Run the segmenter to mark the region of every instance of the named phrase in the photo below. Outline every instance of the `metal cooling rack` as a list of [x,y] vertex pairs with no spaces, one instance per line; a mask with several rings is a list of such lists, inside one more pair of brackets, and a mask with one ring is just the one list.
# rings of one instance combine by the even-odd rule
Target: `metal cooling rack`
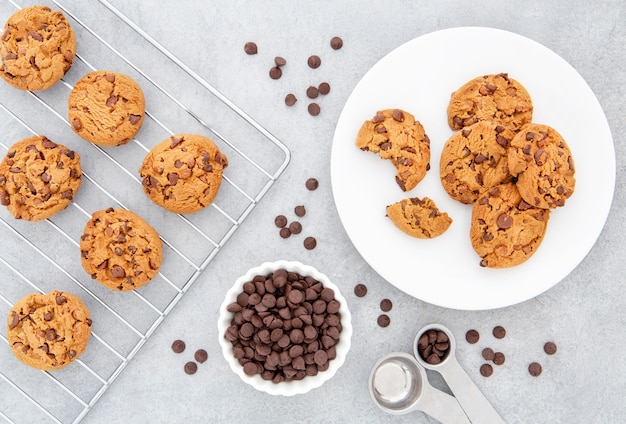
[[[62,370],[51,372],[38,371],[20,363],[12,354],[4,330],[0,337],[5,343],[0,350],[0,418],[10,422],[80,422],[119,375],[283,172],[290,160],[290,152],[283,144],[107,0],[89,1],[90,18],[79,19],[81,2],[74,2],[71,9],[54,0],[50,8],[61,10],[69,20],[77,36],[77,54],[73,67],[58,85],[41,92],[22,92],[0,83],[0,158],[15,141],[37,134],[42,134],[77,151],[81,156],[84,182],[70,206],[50,219],[37,223],[15,220],[5,208],[0,209],[0,316],[7,316],[11,306],[27,293],[57,289],[77,294],[90,310],[93,322],[92,336],[86,351],[80,358]],[[110,206],[128,208],[141,215],[160,233],[164,247],[164,260],[159,275],[147,285],[132,292],[112,292],[91,279],[80,266],[79,237],[92,212]],[[220,191],[214,203],[201,212],[184,216],[165,211],[152,203],[143,192],[137,170],[151,147],[174,133],[202,133],[212,138],[229,159]],[[73,132],[67,119],[67,97],[75,82],[88,71],[110,69],[129,75],[140,84],[146,97],[146,118],[136,138],[126,145],[113,148],[102,148],[79,139]],[[17,0],[1,0],[0,20],[4,21],[18,9],[30,4],[18,4]]]

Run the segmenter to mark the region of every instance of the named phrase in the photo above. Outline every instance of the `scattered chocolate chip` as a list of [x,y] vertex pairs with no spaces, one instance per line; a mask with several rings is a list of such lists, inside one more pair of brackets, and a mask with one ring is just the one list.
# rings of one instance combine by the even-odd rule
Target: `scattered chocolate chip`
[[318,88],[313,86],[309,86],[306,91],[306,94],[308,98],[314,99],[318,97],[319,92]]
[[315,55],[313,55],[309,57],[307,62],[309,67],[313,68],[314,69],[318,68],[321,64],[321,60],[319,56]]
[[383,299],[380,303],[380,309],[384,312],[389,312],[392,308],[392,301],[388,299]]
[[286,59],[282,58],[284,57],[276,56],[274,60],[275,64],[277,67],[281,67],[285,65],[286,65]]
[[341,37],[336,36],[331,38],[330,43],[332,49],[337,50],[341,49],[343,45],[343,41]]
[[384,328],[389,326],[390,324],[390,318],[389,316],[385,314],[382,314],[377,318],[377,322],[379,326]]
[[278,67],[275,66],[270,69],[269,74],[270,78],[276,80],[282,77],[282,70]]
[[535,362],[533,362],[529,365],[528,370],[530,374],[531,375],[535,377],[539,376],[542,372],[542,367],[539,363]]
[[468,330],[466,334],[466,341],[471,344],[474,344],[478,342],[480,337],[480,336],[477,330],[471,329],[472,330]]
[[305,184],[307,189],[312,191],[317,189],[319,184],[317,179],[313,178],[308,178],[310,179],[307,179]]
[[484,348],[482,352],[482,356],[485,360],[490,361],[492,361],[494,358],[494,354],[495,356],[493,349],[489,348]]
[[506,334],[506,330],[501,326],[495,326],[493,330],[493,336],[498,339],[502,339],[504,338]]
[[305,238],[304,243],[303,241],[304,246],[307,250],[311,250],[315,248],[317,243],[316,239],[314,237],[308,236],[310,237]]
[[364,297],[367,293],[367,286],[363,284],[360,283],[356,285],[354,289],[354,292],[357,297]]
[[286,95],[285,100],[285,104],[288,106],[293,106],[297,101],[297,99],[295,95],[291,93],[290,93]]
[[296,221],[294,221],[290,223],[289,227],[288,227],[292,235],[293,234],[297,234],[301,233],[302,229],[302,225],[298,222]]
[[203,363],[208,359],[208,353],[203,349],[199,349],[195,352],[194,357],[197,362],[202,364]]
[[330,91],[330,84],[326,82],[323,82],[319,84],[318,89],[319,94],[325,95],[329,93]]
[[258,53],[258,48],[255,42],[247,42],[246,44],[245,42],[244,49],[245,53],[249,55],[254,55]]
[[283,215],[277,215],[274,222],[275,224],[278,228],[282,228],[286,226],[287,224],[287,218]]
[[318,116],[320,112],[320,106],[316,103],[313,102],[308,105],[308,112],[313,116]]
[[304,206],[303,205],[299,205],[294,208],[294,213],[299,217],[301,217],[305,216],[306,212],[306,210]]
[[198,368],[196,363],[192,361],[188,362],[184,365],[184,370],[186,374],[191,375],[192,375],[196,373]]
[[553,342],[546,342],[544,346],[544,352],[549,355],[552,355],[556,353],[557,349],[557,347],[555,343]]
[[171,349],[176,353],[182,353],[185,349],[186,345],[185,345],[184,341],[180,340],[175,340],[172,344]]
[[501,352],[495,352],[494,354],[493,363],[497,365],[502,365],[505,361],[505,355]]
[[480,372],[483,377],[490,377],[493,373],[493,367],[489,364],[482,364],[480,368]]
[[291,232],[289,228],[285,227],[283,228],[281,228],[279,232],[280,237],[285,239],[291,236]]

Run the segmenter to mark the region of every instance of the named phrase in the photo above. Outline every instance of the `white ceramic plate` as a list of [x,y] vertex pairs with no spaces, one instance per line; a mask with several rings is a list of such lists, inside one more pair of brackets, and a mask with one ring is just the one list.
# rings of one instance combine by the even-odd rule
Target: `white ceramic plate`
[[[290,396],[305,393],[320,386],[334,376],[337,371],[344,363],[351,344],[352,329],[350,312],[346,301],[339,289],[327,276],[314,268],[296,261],[288,261],[280,260],[273,262],[267,262],[251,269],[245,274],[238,278],[232,287],[227,293],[220,309],[220,316],[218,322],[218,335],[223,354],[231,369],[246,383],[258,390],[274,395]],[[245,374],[243,368],[234,356],[232,344],[224,338],[227,329],[231,324],[233,314],[227,310],[228,305],[236,301],[237,295],[243,291],[243,285],[258,275],[266,276],[279,269],[284,269],[291,272],[295,272],[303,276],[310,276],[322,283],[325,288],[331,288],[335,294],[335,298],[340,304],[339,312],[341,319],[342,330],[339,341],[335,346],[336,350],[336,358],[330,361],[328,369],[313,376],[306,376],[301,380],[277,383],[265,380],[258,374],[251,376]]]
[[[595,243],[605,223],[612,200],[615,182],[615,156],[612,136],[602,109],[590,88],[573,67],[545,46],[517,34],[491,28],[466,27],[442,30],[421,36],[402,45],[387,55],[368,71],[352,92],[340,116],[333,139],[331,159],[331,178],[334,198],[339,215],[348,235],[364,259],[384,278],[396,287],[417,298],[436,305],[457,309],[480,310],[509,306],[534,297],[558,283],[576,267]],[[575,192],[565,206],[552,212],[546,235],[536,254],[523,264],[509,269],[487,269],[479,266],[480,259],[471,246],[469,238],[471,207],[452,200],[443,189],[439,179],[439,159],[444,142],[454,133],[447,125],[446,113],[450,94],[475,76],[505,72],[525,86],[533,99],[534,109],[533,122],[549,125],[558,130],[568,143],[575,161],[577,182]],[[412,113],[423,125],[431,141],[431,169],[423,181],[410,192],[403,193],[395,183],[395,166],[372,153],[361,151],[353,145],[360,126],[377,111],[387,108],[400,108]],[[431,197],[442,211],[448,212],[454,221],[446,233],[435,239],[423,240],[410,237],[397,229],[385,215],[385,207],[404,197]]]

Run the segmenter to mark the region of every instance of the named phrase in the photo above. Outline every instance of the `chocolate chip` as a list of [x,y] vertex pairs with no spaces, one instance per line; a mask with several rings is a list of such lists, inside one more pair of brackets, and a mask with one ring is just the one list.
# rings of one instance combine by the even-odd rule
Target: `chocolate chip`
[[555,343],[553,342],[546,342],[544,346],[544,352],[549,355],[552,355],[556,353],[557,349],[557,347]]
[[275,224],[278,228],[282,228],[286,226],[287,222],[287,218],[283,215],[277,215],[274,222]]
[[402,110],[398,109],[394,109],[392,113],[392,116],[395,121],[399,122],[403,122],[404,120],[404,114]]
[[326,82],[323,82],[319,84],[318,89],[319,94],[325,95],[329,93],[330,91],[330,84]]
[[318,97],[319,92],[318,88],[313,86],[309,86],[306,91],[306,94],[308,98],[314,99]]
[[[513,224],[513,218],[505,213],[501,213],[497,218],[496,222],[498,227],[501,229],[505,230],[510,228]],[[495,328],[494,330],[494,337],[495,335]]]
[[314,237],[308,236],[310,237],[305,238],[304,243],[303,241],[304,246],[307,250],[311,250],[315,248],[317,243],[316,239]]
[[529,365],[528,370],[530,374],[531,375],[535,377],[539,376],[542,372],[542,367],[539,363],[535,362],[533,362]]
[[311,191],[315,190],[318,188],[319,184],[317,179],[313,178],[308,178],[310,179],[307,179],[305,184],[307,189]]
[[343,45],[343,41],[341,37],[335,36],[336,37],[332,37],[330,41],[330,45],[332,49],[337,50],[341,49]]
[[308,111],[310,115],[314,116],[318,116],[321,110],[319,105],[316,103],[313,102],[308,105]]
[[363,284],[359,283],[354,288],[354,292],[357,297],[364,297],[367,293],[367,286]]
[[380,327],[388,327],[390,324],[390,318],[389,316],[385,314],[378,315],[377,322]]
[[244,49],[245,53],[249,55],[253,55],[257,54],[258,50],[256,43],[252,42],[247,42],[246,44],[245,42]]
[[494,364],[498,365],[502,365],[505,361],[505,355],[501,352],[496,352],[495,351],[493,360]]
[[502,339],[504,338],[506,334],[506,330],[501,326],[495,326],[493,330],[493,336],[498,339]]
[[302,225],[299,222],[295,221],[291,223],[290,223],[289,227],[288,227],[292,235],[293,234],[297,234],[301,233],[302,229]]
[[294,208],[294,213],[299,217],[301,217],[305,216],[306,212],[306,210],[304,206],[303,205],[299,205]]
[[188,362],[184,365],[184,370],[186,374],[191,375],[192,375],[196,373],[198,368],[196,363],[192,361]]
[[493,349],[489,348],[484,348],[482,352],[482,356],[485,360],[490,361],[492,361],[494,358],[494,353]]
[[44,321],[51,321],[55,315],[51,312],[48,311],[44,313]]
[[315,55],[311,55],[307,60],[308,66],[314,69],[318,68],[321,64],[321,60],[319,56]]
[[134,125],[138,124],[141,119],[141,115],[129,114],[129,122],[133,125]]
[[280,237],[285,239],[291,236],[291,231],[289,228],[285,227],[283,228],[281,228],[279,232]]
[[195,352],[194,357],[197,362],[202,364],[203,363],[208,359],[208,353],[203,349],[199,349]]
[[118,101],[118,97],[111,93],[109,97],[106,102],[106,106],[109,107],[111,107],[115,105]]
[[57,144],[50,140],[46,137],[43,137],[42,142],[42,146],[46,148],[53,148],[57,147]]
[[490,377],[493,373],[493,367],[489,364],[482,364],[480,368],[480,374],[484,377]]
[[174,352],[178,354],[178,353],[182,353],[185,349],[186,347],[185,342],[179,339],[177,339],[172,343],[171,347]]
[[276,56],[274,60],[275,64],[277,67],[281,67],[285,65],[286,65],[286,59],[282,58],[284,57]]
[[275,66],[270,69],[269,74],[270,78],[276,80],[282,77],[282,71],[279,67]]
[[477,330],[471,329],[466,332],[466,341],[471,344],[474,344],[478,342],[480,337],[480,336]]
[[61,305],[65,303],[67,300],[64,296],[60,295],[57,295],[55,299],[55,301],[57,305]]
[[417,344],[417,349],[421,358],[430,364],[436,365],[445,359],[449,353],[450,349],[449,339],[446,333],[443,331],[435,329],[427,329],[419,338]]
[[111,276],[114,278],[122,278],[126,277],[126,271],[122,267],[118,265],[114,265],[111,269]]
[[286,95],[285,100],[285,104],[288,106],[293,106],[297,101],[297,99],[295,95],[291,93],[290,93]]
[[19,323],[19,318],[16,312],[12,311],[11,314],[11,320],[9,323],[9,329],[12,329],[16,327]]
[[10,198],[8,193],[5,189],[1,188],[0,189],[0,204],[3,206],[8,206],[10,203]]
[[392,308],[392,304],[391,300],[387,299],[383,299],[380,303],[380,309],[384,312],[389,312]]
[[45,334],[45,336],[46,340],[51,341],[52,341],[56,340],[57,336],[57,334],[55,330],[53,329],[48,329]]

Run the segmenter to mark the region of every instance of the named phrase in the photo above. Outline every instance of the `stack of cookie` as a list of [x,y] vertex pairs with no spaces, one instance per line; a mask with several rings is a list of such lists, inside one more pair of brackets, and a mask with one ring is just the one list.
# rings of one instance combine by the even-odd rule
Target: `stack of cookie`
[[515,266],[529,259],[538,248],[545,234],[551,209],[564,206],[566,201],[573,194],[575,183],[573,158],[566,142],[558,132],[549,126],[532,122],[533,108],[531,97],[523,85],[505,73],[481,76],[473,79],[452,93],[448,109],[448,125],[456,132],[445,142],[440,159],[440,176],[443,187],[452,198],[462,203],[473,205],[470,234],[472,246],[481,258],[480,266],[496,268]]

